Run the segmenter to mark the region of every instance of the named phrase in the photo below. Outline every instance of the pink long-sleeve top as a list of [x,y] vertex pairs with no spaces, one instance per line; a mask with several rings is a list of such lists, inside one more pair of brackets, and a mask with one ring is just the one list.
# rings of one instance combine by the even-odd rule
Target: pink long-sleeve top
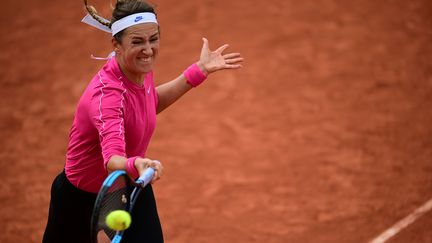
[[108,162],[113,155],[128,157],[139,156],[143,158],[156,125],[156,109],[158,102],[158,98],[153,79],[152,71],[145,76],[143,87],[127,79],[121,70],[115,58],[111,58],[95,76],[90,82],[79,101],[70,133],[69,143],[66,156],[65,173],[70,182],[78,188],[90,192],[98,192],[104,180],[108,176],[106,168]]

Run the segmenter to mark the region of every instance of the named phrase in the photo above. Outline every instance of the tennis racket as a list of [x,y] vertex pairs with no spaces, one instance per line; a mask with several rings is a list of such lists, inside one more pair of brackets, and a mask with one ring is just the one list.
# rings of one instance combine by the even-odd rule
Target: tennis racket
[[[137,198],[142,189],[152,180],[154,173],[154,168],[147,168],[141,176],[135,181],[131,180],[125,171],[119,170],[112,172],[105,180],[100,190],[96,199],[91,220],[91,242],[96,243],[119,243],[123,237],[124,230],[118,231],[113,230],[108,227],[105,222],[106,216],[111,212],[115,210],[123,210],[131,213]],[[133,189],[132,194],[130,192],[132,187]]]

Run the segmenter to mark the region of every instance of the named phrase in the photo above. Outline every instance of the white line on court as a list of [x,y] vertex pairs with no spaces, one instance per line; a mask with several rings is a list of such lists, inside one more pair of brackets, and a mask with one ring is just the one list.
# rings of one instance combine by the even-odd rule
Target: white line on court
[[399,221],[391,227],[385,231],[377,237],[368,243],[383,243],[395,235],[399,233],[402,229],[406,227],[412,223],[420,217],[427,212],[432,209],[432,199],[431,199],[410,214],[404,218]]

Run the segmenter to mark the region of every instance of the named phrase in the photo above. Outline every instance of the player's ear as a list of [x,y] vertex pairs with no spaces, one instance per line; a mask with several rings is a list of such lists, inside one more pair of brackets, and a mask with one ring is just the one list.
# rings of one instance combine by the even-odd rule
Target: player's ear
[[116,53],[117,54],[120,50],[121,43],[115,38],[113,36],[112,41],[113,48]]

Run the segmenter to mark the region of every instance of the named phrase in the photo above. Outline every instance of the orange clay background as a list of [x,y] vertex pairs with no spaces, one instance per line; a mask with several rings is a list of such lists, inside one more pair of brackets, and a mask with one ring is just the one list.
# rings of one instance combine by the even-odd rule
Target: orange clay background
[[[267,0],[190,0],[186,1],[154,0],[157,5],[162,35],[160,52],[155,69],[156,80],[159,84],[176,77],[191,63],[198,60],[203,36],[208,37],[212,50],[228,42],[231,46],[228,51],[240,51],[246,60],[243,70],[214,73],[208,80],[158,116],[158,126],[147,155],[165,164],[165,177],[154,186],[166,241],[170,243],[262,242],[271,243],[302,242],[367,242],[432,198],[432,2],[428,0],[353,0]],[[1,225],[0,242],[40,242],[46,222],[52,180],[62,170],[69,131],[75,106],[84,88],[104,62],[91,60],[89,55],[106,56],[111,50],[109,35],[79,22],[84,15],[82,1],[4,0],[1,5],[0,70],[1,89],[0,172],[0,209]],[[388,242],[432,242],[432,213],[430,211]],[[92,1],[103,17],[109,15],[111,3],[107,0]]]

